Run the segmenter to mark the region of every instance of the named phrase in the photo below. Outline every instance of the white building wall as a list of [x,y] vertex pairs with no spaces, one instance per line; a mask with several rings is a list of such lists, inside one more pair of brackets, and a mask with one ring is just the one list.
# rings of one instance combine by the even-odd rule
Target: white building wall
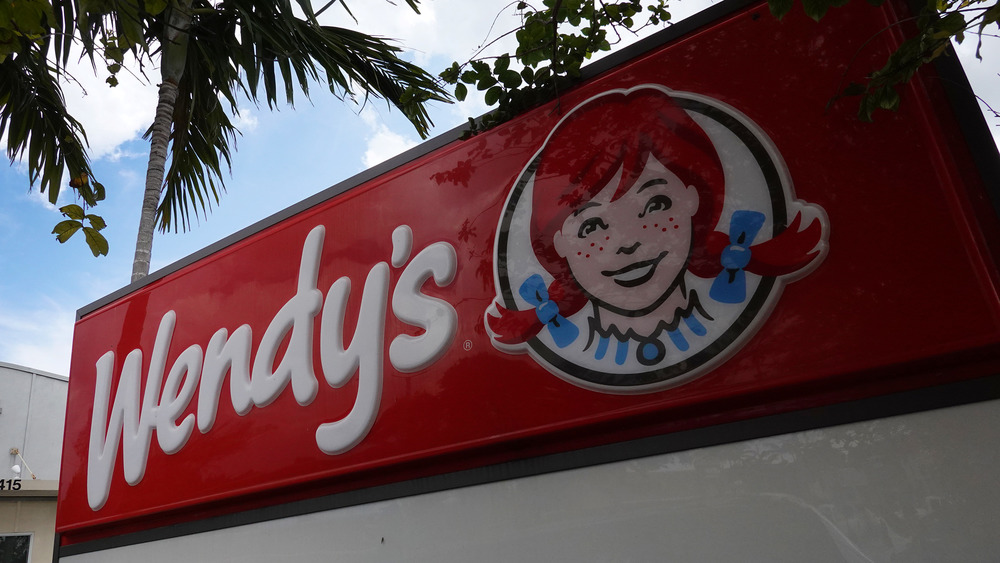
[[30,479],[30,475],[17,455],[8,453],[16,447],[39,480],[57,480],[59,475],[63,429],[65,417],[68,378],[15,365],[0,362],[0,458],[10,462],[0,465],[0,478],[6,479],[16,477],[11,469],[16,464],[22,466],[21,478]]
[[[67,395],[67,377],[0,362],[0,461],[0,481],[5,485],[0,492],[0,534],[32,534],[30,561],[36,563],[51,561],[54,538],[56,503]],[[7,484],[20,478],[20,489],[13,492]],[[14,465],[21,466],[20,474],[13,472]]]
[[317,512],[64,557],[65,563],[173,563],[178,561],[259,563],[394,562],[563,562],[942,563],[994,563],[1000,560],[1000,489],[996,486],[1000,456],[1000,400],[977,403],[708,447]]

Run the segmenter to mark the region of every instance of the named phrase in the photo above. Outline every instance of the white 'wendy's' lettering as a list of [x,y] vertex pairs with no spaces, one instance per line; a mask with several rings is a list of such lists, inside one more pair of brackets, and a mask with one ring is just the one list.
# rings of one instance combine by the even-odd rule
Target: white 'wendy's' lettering
[[[358,321],[350,343],[345,345],[344,317],[351,290],[350,277],[336,279],[324,298],[317,284],[325,227],[317,226],[309,233],[303,247],[295,294],[275,314],[265,331],[255,355],[252,350],[252,328],[244,323],[230,334],[224,327],[218,330],[203,349],[195,343],[183,350],[166,373],[166,361],[178,315],[171,309],[162,316],[155,339],[144,390],[142,386],[142,349],[134,349],[125,357],[113,403],[109,406],[115,359],[114,351],[107,352],[97,361],[94,406],[89,445],[87,484],[88,505],[96,512],[107,502],[118,449],[122,444],[124,477],[133,486],[143,479],[154,429],[160,449],[169,455],[181,451],[196,427],[204,434],[213,428],[225,379],[228,373],[231,404],[238,415],[246,415],[254,407],[269,406],[290,383],[295,401],[305,407],[317,397],[319,385],[313,363],[315,316],[320,315],[319,351],[323,376],[330,387],[341,388],[358,373],[358,392],[352,409],[344,418],[319,425],[315,437],[318,448],[330,455],[345,453],[363,440],[374,423],[381,399],[386,314],[389,306],[390,265],[383,261],[371,267],[363,288]],[[414,372],[428,367],[444,354],[457,333],[458,315],[450,303],[421,293],[420,288],[431,277],[440,288],[451,284],[457,271],[457,257],[454,248],[443,241],[427,246],[411,260],[412,232],[405,224],[393,232],[392,266],[404,268],[390,298],[393,315],[402,322],[425,330],[419,336],[397,335],[389,345],[389,362],[400,372]],[[198,391],[197,412],[182,416]],[[288,341],[282,356],[277,358],[282,343]]]

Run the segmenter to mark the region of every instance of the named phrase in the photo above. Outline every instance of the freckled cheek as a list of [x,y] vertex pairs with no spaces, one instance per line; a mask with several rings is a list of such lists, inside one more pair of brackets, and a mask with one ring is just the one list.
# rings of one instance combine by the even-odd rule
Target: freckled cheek
[[657,226],[661,232],[665,233],[671,230],[680,230],[681,224],[673,217],[668,217],[668,224],[662,226],[658,225]]
[[658,230],[661,232],[668,232],[669,227],[673,226],[673,229],[678,229],[681,227],[676,222],[675,217],[669,217],[668,222],[672,224],[668,225],[663,225],[656,223],[651,225],[647,224],[642,225],[642,230]]

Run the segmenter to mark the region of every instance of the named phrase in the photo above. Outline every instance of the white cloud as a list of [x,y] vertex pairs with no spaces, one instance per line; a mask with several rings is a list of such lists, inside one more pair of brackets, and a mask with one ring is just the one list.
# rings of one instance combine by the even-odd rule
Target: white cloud
[[130,189],[144,189],[144,180],[146,179],[135,170],[127,168],[122,168],[116,171],[120,180],[118,185]]
[[331,8],[324,16],[331,24],[355,28],[387,38],[398,40],[413,56],[416,64],[427,67],[433,57],[451,60],[465,60],[474,54],[477,46],[483,45],[488,39],[512,28],[518,23],[509,1],[481,0],[425,0],[419,4],[421,13],[416,14],[401,2],[394,6],[386,2],[371,2],[352,4],[351,9],[358,21],[356,25],[341,8]]
[[238,115],[234,116],[232,121],[234,126],[243,134],[247,134],[256,130],[259,124],[259,121],[257,115],[248,110],[240,110]]
[[384,124],[380,124],[375,127],[374,133],[367,139],[367,148],[364,156],[363,163],[365,168],[370,168],[393,157],[418,144],[418,142],[392,131]]
[[[120,145],[137,138],[147,129],[155,113],[157,98],[157,87],[124,70],[118,73],[119,85],[112,88],[105,81],[107,74],[100,66],[96,72],[87,59],[69,64],[69,73],[75,80],[63,85],[67,108],[83,125],[87,135],[90,155],[95,159],[107,157],[115,160],[129,154],[120,152]],[[158,77],[158,69],[148,69],[151,77]]]
[[39,191],[36,186],[28,192],[28,200],[53,212],[57,212],[57,208],[63,204],[69,196],[65,195],[71,190],[61,190],[59,196],[57,206],[49,202],[49,192],[43,193]]
[[118,162],[124,159],[131,159],[148,157],[148,151],[139,152],[126,150],[120,146],[116,146],[111,152],[104,155],[104,158],[111,162]]
[[8,362],[58,374],[67,375],[69,370],[75,314],[51,299],[44,299],[38,308],[24,310],[12,309],[5,302],[0,309],[0,357]]
[[383,119],[378,110],[376,109],[369,103],[360,110],[359,114],[363,123],[372,129],[376,128],[380,119]]

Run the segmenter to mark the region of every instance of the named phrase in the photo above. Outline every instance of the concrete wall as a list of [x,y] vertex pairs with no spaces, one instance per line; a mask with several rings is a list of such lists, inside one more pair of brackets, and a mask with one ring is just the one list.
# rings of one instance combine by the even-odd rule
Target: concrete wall
[[55,496],[43,497],[8,497],[0,496],[0,534],[23,533],[32,533],[30,556],[31,563],[48,563],[52,561],[53,552],[56,511],[56,500]]
[[[0,492],[0,534],[31,533],[31,563],[37,563],[52,561],[57,495],[68,381],[65,377],[0,362],[0,479],[5,485]],[[13,492],[7,484],[20,477],[20,489]],[[12,468],[15,464],[21,466],[21,474],[16,474]],[[14,448],[21,454],[10,453]]]
[[0,467],[0,479],[17,478],[11,468],[16,464],[22,466],[21,479],[31,479],[31,475],[23,462],[15,455],[9,453],[12,448],[17,448],[31,470],[40,480],[57,480],[59,476],[62,440],[66,406],[68,378],[0,362],[0,459],[3,463]]

